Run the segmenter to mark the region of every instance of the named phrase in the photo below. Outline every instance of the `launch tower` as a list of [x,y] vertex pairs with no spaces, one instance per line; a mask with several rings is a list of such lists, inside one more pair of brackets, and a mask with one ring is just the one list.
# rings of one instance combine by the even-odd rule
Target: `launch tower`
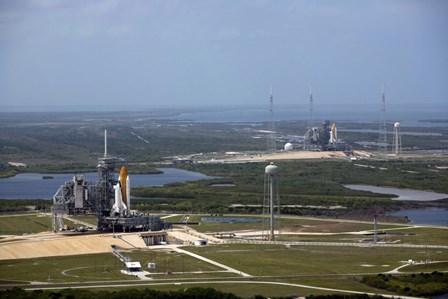
[[[75,175],[72,181],[65,182],[58,190],[53,197],[53,227],[54,231],[61,230],[64,228],[63,221],[63,215],[74,215],[85,214],[96,215],[98,220],[98,229],[107,230],[111,229],[118,230],[160,230],[165,227],[165,223],[157,216],[131,215],[130,210],[130,181],[124,160],[114,157],[109,156],[107,152],[107,130],[105,130],[104,145],[104,155],[98,159],[97,172],[97,182],[85,181],[84,175]],[[123,164],[118,179],[115,178],[115,171],[116,163]]]

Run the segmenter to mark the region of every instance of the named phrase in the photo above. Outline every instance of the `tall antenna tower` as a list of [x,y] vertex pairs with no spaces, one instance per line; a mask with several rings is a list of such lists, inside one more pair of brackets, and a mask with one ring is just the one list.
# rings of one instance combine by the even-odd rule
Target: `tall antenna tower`
[[382,82],[382,86],[381,105],[381,117],[379,130],[378,149],[381,154],[386,155],[387,155],[387,138],[386,117],[386,108],[385,97],[384,82]]
[[[307,125],[307,131],[311,131],[314,126],[313,104],[314,102],[312,94],[312,87],[310,83],[309,107],[309,111],[310,113]],[[308,139],[305,138],[304,141],[304,150],[311,150],[312,148],[312,147]]]
[[275,152],[276,150],[276,145],[274,136],[275,130],[273,106],[273,94],[272,85],[270,88],[270,94],[269,113],[268,129],[267,144],[267,152]]
[[[271,162],[265,169],[265,186],[264,191],[263,214],[263,237],[270,241],[275,241],[275,230],[276,228],[279,235],[281,234],[280,217],[280,206],[278,190],[278,178],[279,168]],[[268,226],[265,224],[269,218]]]
[[312,92],[312,87],[310,83],[310,96],[309,100],[310,118],[309,122],[308,129],[312,129],[314,127],[314,123],[313,106],[314,102]]
[[398,155],[402,153],[402,149],[401,134],[400,123],[398,122],[397,121],[394,125],[394,133],[393,146],[395,153],[395,155]]

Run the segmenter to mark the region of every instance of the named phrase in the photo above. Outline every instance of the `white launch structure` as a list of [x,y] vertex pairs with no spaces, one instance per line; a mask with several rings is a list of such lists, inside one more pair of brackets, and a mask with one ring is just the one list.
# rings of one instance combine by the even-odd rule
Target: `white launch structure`
[[122,165],[119,175],[118,181],[115,176],[115,166],[118,161],[123,162],[125,160],[108,155],[108,144],[107,130],[104,130],[104,156],[98,158],[97,171],[97,181],[89,181],[85,180],[84,175],[75,174],[72,181],[67,181],[59,187],[53,198],[53,205],[52,209],[53,219],[53,227],[54,231],[58,231],[66,229],[61,218],[65,215],[77,215],[81,214],[96,215],[98,220],[97,226],[100,230],[125,231],[139,230],[144,231],[158,231],[171,226],[160,219],[160,217],[155,215],[131,214],[130,180],[126,165]]
[[[281,236],[280,215],[280,206],[278,190],[278,176],[279,168],[271,162],[272,163],[265,168],[265,181],[263,209],[263,238],[269,241],[275,241],[275,232],[277,227],[277,233]],[[269,223],[265,223],[267,219],[269,219]]]
[[397,121],[394,125],[394,136],[393,145],[395,153],[395,155],[398,155],[402,153],[402,149],[401,134],[400,123],[398,122]]

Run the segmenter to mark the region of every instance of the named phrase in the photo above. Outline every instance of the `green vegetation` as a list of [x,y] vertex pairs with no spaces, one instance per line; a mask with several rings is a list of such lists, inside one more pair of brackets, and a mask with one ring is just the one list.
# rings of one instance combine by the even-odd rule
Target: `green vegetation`
[[[437,205],[437,203],[425,203],[396,201],[391,200],[392,195],[382,195],[369,192],[352,190],[343,187],[342,184],[362,184],[431,190],[448,194],[448,172],[435,172],[427,165],[436,161],[365,161],[361,162],[373,167],[361,167],[346,161],[327,160],[325,161],[298,161],[278,162],[281,172],[279,178],[282,205],[301,205],[297,207],[282,208],[282,214],[292,214],[305,216],[358,217],[365,215],[369,218],[374,214],[384,214],[389,211],[407,208],[417,208],[429,205]],[[245,164],[214,164],[182,165],[183,168],[222,178],[184,183],[175,183],[160,187],[136,187],[132,189],[132,195],[140,197],[134,200],[134,207],[142,211],[166,211],[188,213],[199,213],[204,212],[224,214],[232,213],[261,214],[261,208],[252,205],[262,204],[264,177],[264,168],[267,163],[249,163]],[[236,186],[212,187],[212,183],[234,183]],[[402,173],[403,169],[413,171],[416,173]],[[247,206],[232,207],[233,203]]]
[[[9,235],[17,235],[35,233],[50,231],[52,230],[52,216],[51,212],[45,214],[31,213],[25,214],[3,215],[0,216],[0,234]],[[75,228],[79,227],[83,225],[77,223],[76,218],[72,221],[64,218],[64,222],[68,227]],[[79,220],[88,222],[95,226],[97,222],[96,218],[88,217],[79,217]]]
[[[148,276],[154,281],[169,283],[153,286],[154,290],[131,286],[136,278],[121,274],[122,263],[111,254],[101,254],[0,261],[0,279],[3,286],[15,284],[28,286],[32,282],[55,283],[82,283],[94,281],[126,281],[126,290],[106,291],[42,291],[26,292],[16,289],[0,293],[1,298],[45,298],[49,297],[72,298],[109,298],[136,297],[199,298],[237,298],[232,295],[209,289],[225,290],[246,298],[261,294],[265,296],[329,295],[332,291],[310,289],[294,285],[275,287],[271,284],[259,284],[270,281],[373,293],[411,294],[447,291],[438,284],[439,274],[419,274],[401,276],[374,276],[373,281],[389,279],[390,284],[383,290],[374,284],[362,283],[358,277],[368,273],[375,274],[392,270],[408,260],[448,260],[447,249],[373,247],[251,245],[243,244],[226,244],[203,247],[187,247],[188,250],[255,276],[247,281],[218,267],[182,254],[171,252],[133,251],[123,253],[142,265],[154,261],[158,268]],[[234,151],[260,151],[266,147],[264,138],[253,138],[266,124],[197,123],[186,121],[147,120],[151,113],[83,113],[2,114],[0,121],[0,178],[23,172],[84,172],[96,170],[97,158],[103,155],[103,129],[109,129],[109,153],[126,159],[129,173],[157,173],[155,162],[175,160],[182,154],[187,159],[192,155],[200,153]],[[290,216],[282,218],[282,231],[287,232],[328,232],[336,235],[283,235],[283,241],[361,242],[373,238],[369,236],[346,234],[351,231],[372,230],[372,224],[338,221],[342,217],[371,220],[373,214],[383,215],[379,221],[387,221],[386,212],[400,209],[433,206],[446,206],[447,200],[429,203],[391,201],[392,196],[345,189],[342,184],[363,184],[427,190],[448,194],[448,171],[435,169],[436,165],[446,165],[448,160],[445,156],[434,157],[428,154],[426,158],[415,159],[361,160],[352,163],[342,160],[313,160],[276,162],[281,169],[279,185],[282,205],[298,205],[282,209],[282,214],[331,217],[331,221],[306,219]],[[264,169],[268,162],[240,164],[176,164],[177,167],[200,172],[217,178],[210,180],[172,184],[162,187],[132,187],[132,195],[140,197],[133,200],[133,207],[143,212],[173,213],[179,212],[191,215],[190,222],[201,221],[197,213],[254,216],[259,215],[264,191]],[[380,224],[380,241],[403,243],[447,245],[446,229],[420,228]],[[24,234],[51,230],[51,218],[33,214],[27,215],[5,215],[0,218],[0,234]],[[425,149],[443,149],[448,133],[447,128],[428,128],[441,136],[408,136],[403,139],[403,147],[414,146]],[[203,223],[196,227],[198,231],[208,233],[261,228],[259,223]],[[31,209],[47,210],[51,201],[0,201],[1,212],[20,212]],[[355,141],[376,141],[377,134],[345,131],[343,138],[355,148],[362,149]],[[448,271],[448,262],[407,266],[402,272]],[[305,122],[279,122],[277,128],[284,134],[304,134]],[[365,124],[346,123],[337,125],[348,129],[366,129]],[[96,224],[95,217],[74,217],[92,224]],[[28,164],[25,168],[8,165],[8,161]],[[235,186],[211,187],[213,183],[231,183]],[[242,283],[219,283],[213,280],[238,280]],[[193,278],[204,279],[204,283],[188,283]],[[366,298],[362,295],[344,295],[344,298]],[[180,222],[182,215],[169,220]],[[419,132],[425,133],[426,128],[418,128]],[[447,281],[445,274],[439,279]],[[4,242],[15,242],[5,238]],[[194,289],[198,286],[206,289]]]
[[413,296],[431,296],[441,294],[448,293],[448,273],[432,272],[431,274],[425,273],[395,276],[382,274],[378,274],[377,276],[364,276],[361,281],[366,284],[381,289],[385,289],[402,295]]
[[[39,299],[54,298],[69,299],[80,298],[87,299],[91,298],[100,299],[120,299],[124,298],[133,299],[150,299],[154,298],[175,299],[183,298],[188,299],[208,299],[212,298],[221,299],[235,299],[242,298],[233,294],[224,292],[210,288],[194,288],[182,289],[175,291],[164,292],[146,288],[141,290],[129,289],[117,291],[99,291],[95,292],[86,290],[78,290],[68,289],[60,291],[37,291],[27,292],[20,289],[14,289],[0,292],[0,297],[7,299]],[[265,297],[257,297],[261,299]]]
[[[123,252],[122,254],[134,261],[139,261],[144,268],[149,263],[156,263],[156,270],[150,270],[151,273],[150,277],[156,278],[158,277],[151,274],[154,274],[159,275],[169,273],[176,275],[176,278],[181,277],[191,277],[193,272],[205,271],[209,272],[218,271],[222,271],[222,269],[218,267],[187,255],[169,251],[134,251],[130,252]],[[206,277],[212,277],[216,274],[208,273]],[[225,276],[230,276],[227,272]],[[193,277],[197,277],[196,273]]]
[[26,199],[14,200],[4,200],[0,199],[0,213],[20,212],[33,210],[34,211],[46,211],[44,210],[50,211],[52,203],[50,200],[30,200]]
[[[11,176],[18,172],[85,172],[95,169],[97,158],[103,155],[103,131],[108,128],[109,140],[109,153],[122,158],[132,165],[143,165],[137,172],[146,172],[145,166],[147,162],[157,162],[169,157],[202,153],[234,151],[263,151],[266,146],[264,136],[258,130],[266,128],[266,123],[250,123],[246,124],[226,123],[206,123],[172,120],[160,120],[160,114],[167,115],[165,111],[145,111],[141,112],[119,112],[121,113],[101,112],[14,113],[1,113],[0,124],[1,131],[0,142],[0,154],[2,162],[0,166],[0,177]],[[415,147],[428,150],[437,149],[446,149],[446,145],[440,140],[446,140],[448,135],[446,128],[434,127],[429,128],[420,127],[407,129],[419,133],[432,133],[437,135],[406,136],[403,140],[403,147]],[[376,141],[379,136],[375,133],[353,132],[347,130],[366,129],[378,129],[377,124],[340,122],[337,127],[344,128],[343,139],[355,148],[362,148],[356,141]],[[302,121],[277,122],[277,131],[287,135],[301,135],[305,133],[306,123]],[[14,167],[7,165],[8,161],[23,163],[28,167]],[[251,138],[255,136],[262,138]]]
[[[401,265],[400,261],[415,260],[424,260],[428,257],[424,249],[412,248],[368,247],[297,246],[286,247],[281,245],[260,245],[226,244],[225,245],[201,247],[189,247],[188,250],[252,275],[263,276],[283,276],[306,275],[311,274],[316,275],[320,274],[324,275],[354,273],[370,273],[387,272]],[[431,259],[438,260],[448,260],[448,250],[437,249],[436,251],[431,251]]]
[[4,178],[8,177],[13,176],[19,171],[18,168],[15,167],[8,164],[2,163],[0,161],[0,178]]
[[[122,251],[123,255],[141,263],[144,268],[148,262],[156,262],[156,268],[149,276],[152,282],[171,280],[172,284],[161,286],[151,286],[151,288],[163,291],[172,291],[178,289],[181,283],[183,289],[194,287],[212,287],[216,289],[225,290],[246,298],[260,294],[271,297],[279,296],[332,294],[332,291],[318,290],[296,286],[294,284],[373,293],[378,293],[374,286],[363,284],[357,277],[366,273],[386,272],[401,265],[401,261],[414,260],[423,260],[430,254],[432,260],[448,260],[448,251],[441,249],[426,250],[422,248],[343,247],[337,246],[304,246],[260,245],[226,244],[203,247],[186,247],[185,249],[255,276],[253,280],[243,281],[239,284],[231,283],[213,283],[213,280],[240,280],[237,274],[225,272],[221,268],[193,258],[189,256],[169,251]],[[0,276],[1,284],[28,284],[32,282],[60,283],[75,282],[133,280],[137,281],[134,277],[121,274],[119,270],[123,268],[122,263],[112,254],[93,254],[91,255],[69,256],[0,261]],[[284,285],[280,288],[273,288],[269,282],[290,283],[294,285]],[[199,284],[187,282],[192,278],[207,280],[207,283]],[[135,288],[130,281],[128,288]],[[392,293],[386,289],[383,293]],[[203,271],[200,275],[197,271]]]
[[33,281],[57,283],[64,282],[95,281],[114,280],[124,279],[131,280],[136,278],[119,273],[123,267],[123,264],[111,253],[106,254],[98,254],[69,256],[51,257],[28,259],[6,260],[0,260],[0,281],[11,281],[29,283]]
[[430,272],[437,271],[442,271],[447,272],[448,270],[448,261],[444,261],[446,262],[437,262],[424,264],[410,265],[399,270],[402,272],[409,273],[411,273]]
[[[360,242],[373,240],[373,223],[368,223],[351,221],[347,221],[343,219],[314,219],[284,215],[281,218],[282,236],[278,236],[278,240],[287,241],[324,242]],[[448,228],[443,227],[437,228],[413,227],[415,226],[404,224],[405,225],[380,223],[378,226],[379,232],[378,241],[390,243],[444,245],[448,244]],[[204,233],[235,232],[243,230],[261,230],[264,224],[261,222],[234,222],[230,223],[214,222],[201,222],[200,225],[192,226],[195,230]],[[261,220],[262,216],[240,215],[213,216],[207,215],[192,215],[189,221],[201,221],[202,217],[212,218],[257,218]],[[352,232],[364,232],[365,230],[366,234],[352,234]],[[316,235],[307,235],[307,233],[316,233]],[[320,234],[318,233],[330,233],[330,235]]]
[[39,215],[35,213],[30,214],[20,214],[16,215],[0,216],[0,234],[11,235],[19,235],[24,234],[35,233],[52,230],[52,221],[51,214],[47,214],[47,216]]

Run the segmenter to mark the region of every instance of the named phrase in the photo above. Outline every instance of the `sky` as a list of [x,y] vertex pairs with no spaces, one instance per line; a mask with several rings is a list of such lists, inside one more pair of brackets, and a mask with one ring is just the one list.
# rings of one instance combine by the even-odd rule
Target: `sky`
[[398,105],[446,105],[448,101],[448,0],[378,0],[374,1],[340,0],[336,1],[326,0],[134,0],[130,1],[108,0],[0,0],[0,112],[3,106],[96,106],[151,107],[247,105],[264,105],[268,103],[271,84],[276,105],[308,104],[311,83],[315,102],[324,105],[350,105],[380,102],[382,80],[385,85],[387,102]]

